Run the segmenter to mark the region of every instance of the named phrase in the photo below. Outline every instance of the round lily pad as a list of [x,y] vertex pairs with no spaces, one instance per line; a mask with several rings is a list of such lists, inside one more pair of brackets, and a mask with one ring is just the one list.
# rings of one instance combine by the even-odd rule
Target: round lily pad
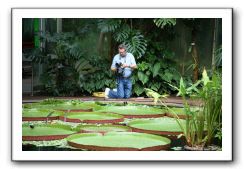
[[165,114],[164,110],[156,108],[151,107],[139,106],[107,106],[105,107],[98,112],[112,112],[114,113],[123,115],[126,118],[148,118],[159,117],[163,117]]
[[[154,134],[163,135],[178,135],[182,133],[183,133],[181,128],[179,124],[177,123],[176,119],[172,118],[164,117],[165,118],[147,119],[143,119],[133,120],[128,123],[128,126],[132,128],[132,131],[139,132]],[[185,125],[185,120],[182,120],[181,118],[180,122],[184,127]]]
[[89,112],[95,110],[100,110],[101,108],[101,106],[96,104],[95,102],[85,102],[73,101],[73,103],[71,99],[71,101],[64,101],[60,103],[61,102],[53,103],[41,103],[43,102],[38,103],[26,104],[23,106],[26,108],[34,108],[49,109],[53,109],[62,111],[67,112]]
[[42,121],[51,120],[55,120],[59,119],[59,115],[60,116],[64,113],[59,111],[48,109],[43,109],[33,108],[31,109],[23,109],[22,112],[22,120],[25,121]]
[[41,107],[52,109],[55,109],[60,111],[69,112],[88,112],[93,111],[93,108],[90,106],[79,104],[72,105],[74,104],[67,102],[66,103],[53,105],[42,105]]
[[77,127],[80,131],[80,132],[85,133],[101,133],[112,132],[112,131],[116,132],[120,132],[131,131],[131,128],[127,126],[115,125],[81,125]]
[[109,113],[93,112],[83,112],[79,113],[69,113],[65,116],[60,117],[60,119],[67,122],[82,123],[115,123],[122,122],[124,120],[123,116],[116,114]]
[[39,141],[56,140],[63,139],[68,136],[72,134],[77,133],[77,130],[71,129],[71,127],[70,126],[54,124],[46,124],[38,125],[28,124],[24,124],[26,125],[22,125],[22,140],[25,141]]
[[131,132],[109,132],[104,134],[98,133],[89,133],[75,134],[68,137],[67,138],[68,144],[73,147],[77,148],[90,150],[105,151],[142,151],[142,150],[146,151],[167,150],[169,147],[171,142],[168,138],[160,136],[150,134]]

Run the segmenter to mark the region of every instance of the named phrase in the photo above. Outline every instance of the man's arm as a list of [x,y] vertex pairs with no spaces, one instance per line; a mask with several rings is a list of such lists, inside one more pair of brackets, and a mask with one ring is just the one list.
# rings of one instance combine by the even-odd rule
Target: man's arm
[[131,54],[130,58],[131,56],[130,60],[130,64],[123,64],[122,67],[125,68],[131,68],[133,70],[137,68],[137,67],[134,56]]
[[111,70],[115,72],[117,70],[115,65],[116,63],[116,57],[114,56],[111,67]]
[[136,62],[134,56],[132,54],[131,59],[131,65],[129,67],[133,70],[137,68]]
[[[133,69],[133,70],[137,68],[137,65],[135,64],[130,64],[132,65],[127,64],[123,64],[122,67],[125,68],[129,68]],[[116,69],[115,68],[115,70],[116,70]]]
[[130,68],[134,70],[135,68],[136,70],[137,66],[136,64],[133,64],[129,66]]

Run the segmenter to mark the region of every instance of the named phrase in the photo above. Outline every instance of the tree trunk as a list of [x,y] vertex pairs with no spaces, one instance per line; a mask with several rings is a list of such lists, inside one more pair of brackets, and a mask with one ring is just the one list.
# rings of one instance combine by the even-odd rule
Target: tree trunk
[[[111,34],[110,41],[110,54],[109,58],[110,56],[109,60],[110,58],[110,63],[112,63],[113,58],[115,54],[114,50],[115,52],[115,45],[113,41],[112,35]],[[116,49],[117,49],[117,48],[116,47]]]
[[57,33],[61,33],[62,31],[62,18],[57,18]]
[[103,45],[104,33],[102,32],[100,32],[98,43],[97,48],[99,54],[102,55],[103,53],[103,48],[102,50]]
[[214,22],[213,25],[214,23],[213,30],[213,38],[212,53],[212,72],[216,71],[215,70],[215,65],[216,67],[215,62],[216,62],[215,59],[216,43],[216,39],[217,31],[217,23],[218,21],[216,17],[213,22]]
[[199,68],[199,60],[196,44],[196,30],[197,29],[193,28],[192,33],[192,40],[191,47],[192,45],[192,50],[191,52],[194,64],[193,73],[193,82],[196,82],[198,80]]

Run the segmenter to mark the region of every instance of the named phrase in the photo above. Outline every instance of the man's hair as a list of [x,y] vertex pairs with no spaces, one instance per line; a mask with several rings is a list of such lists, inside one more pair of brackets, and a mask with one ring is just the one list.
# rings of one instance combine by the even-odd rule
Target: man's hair
[[125,49],[126,52],[126,48],[127,48],[125,44],[120,44],[118,47],[118,49]]

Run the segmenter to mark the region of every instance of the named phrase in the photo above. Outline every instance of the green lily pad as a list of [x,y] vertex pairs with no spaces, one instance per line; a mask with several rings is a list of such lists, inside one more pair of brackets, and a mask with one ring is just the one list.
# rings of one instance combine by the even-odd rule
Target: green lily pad
[[78,110],[89,111],[96,110],[100,110],[101,108],[101,106],[96,104],[95,102],[81,102],[77,101],[75,102],[69,101],[65,101],[60,103],[59,102],[55,104],[56,103],[50,104],[43,104],[42,102],[38,103],[27,104],[23,105],[23,107],[28,108],[35,108],[48,109],[65,110],[71,110],[69,111],[75,110],[73,111]]
[[71,127],[66,125],[52,124],[32,125],[34,124],[26,124],[22,125],[22,139],[25,140],[33,141],[36,140],[55,140],[62,139],[72,134],[77,133],[77,131],[76,129],[72,129]]
[[[50,115],[49,117],[55,117],[60,116],[64,113],[60,111],[56,111],[51,109],[43,109],[33,108],[31,109],[23,109],[22,113],[22,117],[47,117],[49,115]],[[52,112],[54,113],[51,113]]]
[[113,132],[120,132],[131,131],[130,127],[118,125],[81,125],[76,127],[81,130],[83,132],[97,132],[100,133],[98,132],[102,133],[115,131]]
[[98,111],[101,112],[111,112],[119,114],[130,117],[144,117],[152,117],[156,116],[160,117],[165,115],[165,110],[160,109],[151,107],[141,106],[107,106],[102,109]]
[[68,144],[73,147],[91,150],[102,150],[106,151],[111,150],[144,150],[157,150],[168,149],[171,142],[170,139],[160,136],[149,134],[142,133],[128,132],[109,132],[104,134],[98,133],[85,133],[72,135],[68,137],[67,138]]
[[[109,123],[114,121],[115,122],[119,122],[123,121],[123,116],[116,114],[109,113],[93,112],[83,112],[79,113],[68,113],[66,117],[66,121],[70,122],[74,122],[95,123]],[[65,117],[61,117],[61,119],[65,120]]]
[[[165,117],[164,118],[146,119],[139,119],[130,121],[128,124],[132,129],[133,131],[149,133],[165,135],[177,135],[183,132],[182,131],[182,130],[176,120],[177,119]],[[185,125],[185,120],[180,120],[183,125],[184,127]]]

